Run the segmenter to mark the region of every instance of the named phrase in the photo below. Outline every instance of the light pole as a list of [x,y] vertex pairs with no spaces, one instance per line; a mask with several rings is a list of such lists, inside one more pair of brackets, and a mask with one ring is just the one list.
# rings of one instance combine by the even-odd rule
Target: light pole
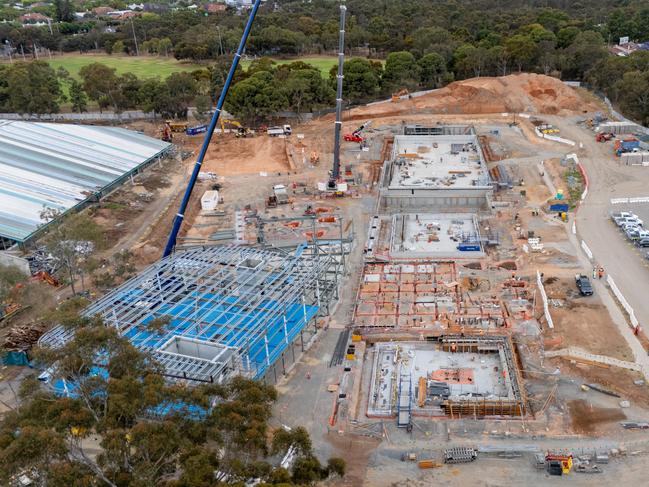
[[14,64],[13,63],[12,53],[13,47],[9,39],[8,39],[4,42],[9,46],[8,53],[10,61],[10,64]]

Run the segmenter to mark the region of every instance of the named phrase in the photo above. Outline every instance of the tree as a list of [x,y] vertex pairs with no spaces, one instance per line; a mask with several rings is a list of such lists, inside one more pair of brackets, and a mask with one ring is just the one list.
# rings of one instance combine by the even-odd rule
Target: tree
[[436,53],[428,53],[419,59],[418,63],[420,70],[420,81],[423,88],[439,88],[445,84],[449,79],[446,63],[445,59],[440,55]]
[[206,95],[198,95],[195,99],[196,114],[200,120],[205,119],[206,114],[208,114],[212,108],[212,102],[210,97]]
[[537,54],[537,47],[533,39],[527,35],[517,34],[505,40],[505,47],[508,56],[517,66],[520,73],[524,67],[532,64]]
[[447,48],[452,51],[454,42],[451,37],[451,34],[445,29],[437,27],[426,27],[415,30],[410,36],[411,50],[417,56],[423,56],[424,54],[433,52],[442,55],[446,60],[451,59],[442,54]]
[[172,42],[168,37],[164,37],[158,41],[157,49],[157,53],[160,55],[164,55],[166,57],[168,56],[170,51],[171,51],[172,46]]
[[386,60],[382,81],[384,91],[387,92],[395,91],[403,88],[414,89],[417,87],[419,79],[419,67],[416,62],[414,57],[411,53],[404,51],[389,54]]
[[[344,62],[343,70],[344,74],[343,89],[343,98],[353,102],[362,102],[373,98],[380,92],[380,75],[369,60],[362,58],[352,58]],[[331,85],[335,86],[337,67],[333,66],[330,72],[330,77]]]
[[623,110],[639,122],[646,125],[649,121],[649,72],[631,71],[624,74],[622,79],[616,83],[615,89],[619,95],[620,105]]
[[73,79],[70,84],[69,91],[70,100],[72,107],[75,112],[81,113],[87,110],[87,96],[85,92],[81,83]]
[[488,50],[483,47],[475,47],[470,44],[465,44],[457,48],[454,54],[456,69],[465,74],[465,76],[472,76],[479,77],[482,73],[488,59]]
[[55,113],[59,111],[59,102],[63,96],[56,73],[45,61],[33,61],[28,63],[20,62],[12,64],[4,70],[7,94],[6,107],[10,111],[20,113],[38,114]]
[[117,40],[112,46],[111,53],[113,54],[117,54],[119,55],[124,53],[125,51],[125,44],[121,40]]
[[335,457],[331,457],[328,461],[327,469],[330,476],[333,475],[343,477],[345,473],[346,469],[346,462],[341,458]]
[[578,34],[571,45],[565,50],[569,57],[567,65],[563,67],[566,75],[570,77],[580,79],[590,70],[596,65],[598,61],[607,55],[603,39],[600,33],[592,31],[585,31]]
[[73,6],[69,0],[54,0],[54,17],[57,22],[71,22],[75,20],[74,10]]
[[544,75],[549,75],[554,68],[556,64],[557,59],[557,55],[554,41],[544,40],[538,43],[539,51],[539,64],[543,71]]
[[226,101],[227,110],[250,125],[255,125],[258,121],[287,106],[287,100],[282,90],[274,83],[274,79],[271,73],[262,70],[239,82],[231,88],[229,97]]
[[579,28],[573,26],[569,26],[561,29],[557,32],[557,47],[563,49],[568,47],[573,42],[576,37],[580,32]]
[[79,73],[83,81],[83,87],[89,98],[95,101],[99,104],[100,109],[111,107],[114,111],[118,113],[126,109],[133,108],[140,104],[140,90],[142,83],[136,76],[131,73],[125,73],[120,76],[116,76],[116,70],[100,63],[92,63],[81,68]]
[[[212,487],[216,470],[228,477],[228,483],[243,483],[255,478],[268,482],[289,484],[293,481],[302,485],[344,472],[344,463],[332,458],[325,469],[313,455],[310,440],[304,428],[296,428],[277,452],[281,456],[291,444],[298,444],[298,457],[291,475],[283,468],[275,468],[263,459],[268,452],[268,422],[277,393],[272,386],[239,377],[233,378],[227,385],[201,384],[192,387],[168,383],[160,373],[163,369],[149,356],[139,351],[112,326],[107,326],[100,318],[74,317],[70,314],[63,325],[73,333],[73,339],[58,348],[38,348],[33,352],[36,358],[52,375],[47,388],[32,375],[23,382],[19,396],[20,407],[4,415],[0,423],[0,482],[6,486],[10,476],[25,470],[37,474],[43,485],[64,487],[92,485],[127,486]],[[93,455],[86,440],[91,436],[97,437],[100,451]]]
[[138,96],[140,100],[142,110],[156,114],[161,114],[164,116],[173,116],[169,109],[171,104],[171,96],[169,90],[168,85],[156,78],[150,78],[143,81],[140,87]]
[[177,117],[184,118],[187,116],[187,111],[189,106],[193,100],[196,92],[196,82],[190,73],[182,72],[177,73],[173,73],[167,78],[165,82],[169,91],[170,101],[169,111]]
[[58,273],[60,278],[68,280],[73,293],[76,294],[75,282],[77,278],[81,278],[82,288],[85,289],[83,263],[96,249],[104,244],[102,229],[88,215],[81,213],[61,216],[59,211],[46,207],[41,214],[41,219],[47,223],[53,220],[57,220],[48,231],[43,240],[47,249],[57,261],[60,267]]
[[509,53],[504,46],[495,46],[489,50],[488,56],[492,65],[496,68],[497,75],[504,76],[507,74],[507,71],[509,59]]

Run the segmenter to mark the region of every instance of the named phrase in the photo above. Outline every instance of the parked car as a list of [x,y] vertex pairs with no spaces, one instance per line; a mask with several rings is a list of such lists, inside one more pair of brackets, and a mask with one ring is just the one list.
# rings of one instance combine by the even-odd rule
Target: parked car
[[630,228],[626,230],[625,229],[625,234],[628,239],[631,240],[638,240],[639,238],[639,232],[638,228]]
[[576,274],[575,279],[576,285],[579,291],[582,296],[589,296],[593,295],[593,289],[590,281],[588,277],[582,274]]
[[640,246],[641,247],[649,247],[649,238],[640,238],[636,241],[636,245]]
[[621,218],[615,221],[617,222],[618,226],[622,226],[630,224],[638,225],[639,226],[643,226],[643,221],[637,217],[624,217],[626,218]]

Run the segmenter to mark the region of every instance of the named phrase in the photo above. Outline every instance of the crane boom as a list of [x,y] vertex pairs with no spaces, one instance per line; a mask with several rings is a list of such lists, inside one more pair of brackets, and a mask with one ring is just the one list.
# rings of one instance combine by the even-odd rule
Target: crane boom
[[174,219],[172,229],[170,233],[164,250],[163,257],[170,255],[175,248],[177,236],[183,221],[185,212],[188,204],[210,142],[216,126],[232,81],[242,55],[253,23],[262,0],[255,0],[244,30],[237,50],[234,57],[227,77],[218,100],[216,107],[204,139],[199,155],[197,159],[186,190],[181,203],[179,210]]

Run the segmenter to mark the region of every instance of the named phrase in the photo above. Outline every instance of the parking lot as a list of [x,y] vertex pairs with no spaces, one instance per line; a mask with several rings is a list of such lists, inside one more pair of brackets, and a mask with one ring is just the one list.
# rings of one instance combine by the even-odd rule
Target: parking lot
[[[622,212],[629,212],[638,216],[643,222],[643,227],[649,232],[649,204],[645,203],[639,203],[637,204],[613,205],[609,206],[609,213],[612,214]],[[637,240],[633,240],[629,239],[622,228],[618,227],[614,221],[610,219],[609,224],[617,227],[621,239],[625,240],[630,251],[638,255],[641,264],[645,267],[649,268],[649,261],[646,257],[649,250],[649,245],[645,246],[641,246],[637,245]]]

